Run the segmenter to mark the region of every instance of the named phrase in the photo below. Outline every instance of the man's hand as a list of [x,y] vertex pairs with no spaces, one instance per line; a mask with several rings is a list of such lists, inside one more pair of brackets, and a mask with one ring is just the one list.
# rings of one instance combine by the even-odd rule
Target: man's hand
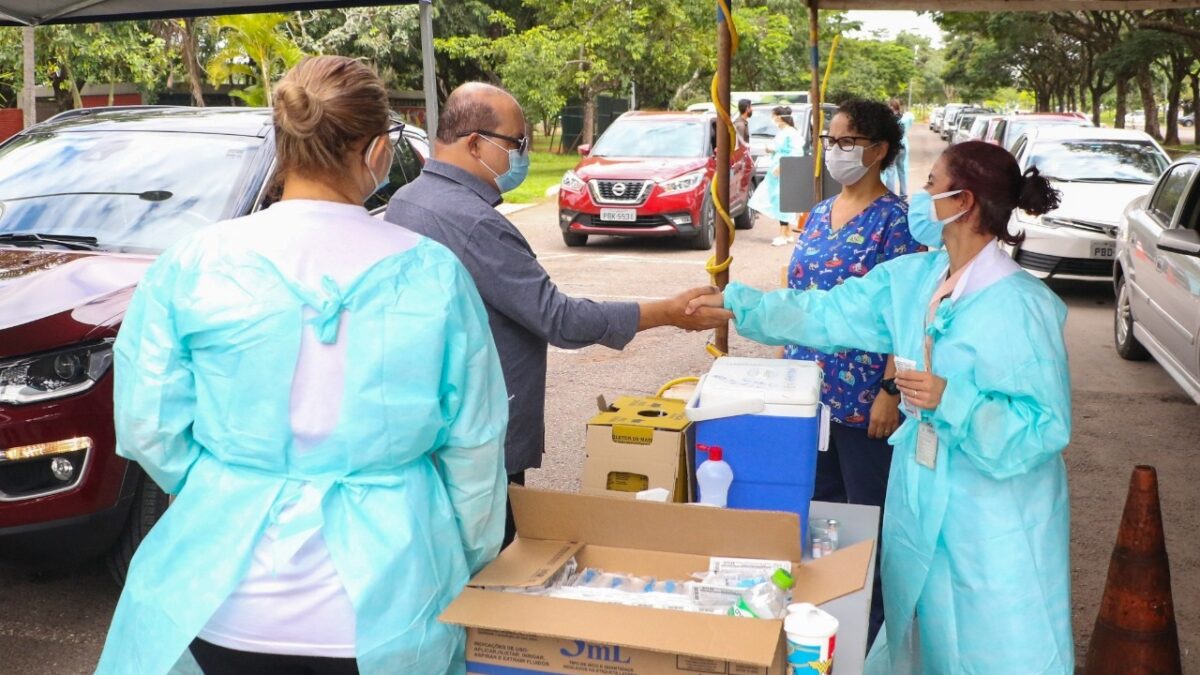
[[935,410],[940,403],[947,384],[945,379],[924,371],[903,371],[896,374],[896,383],[909,405],[926,410]]
[[643,304],[639,330],[666,325],[671,325],[691,331],[709,330],[725,324],[734,316],[724,309],[720,303],[712,307],[706,307],[697,311],[691,311],[692,303],[700,298],[711,297],[720,297],[719,289],[712,287],[701,287],[688,290],[670,298]]
[[885,439],[891,436],[899,426],[900,415],[899,410],[900,397],[889,394],[885,391],[880,390],[872,405],[869,416],[868,436],[872,439]]

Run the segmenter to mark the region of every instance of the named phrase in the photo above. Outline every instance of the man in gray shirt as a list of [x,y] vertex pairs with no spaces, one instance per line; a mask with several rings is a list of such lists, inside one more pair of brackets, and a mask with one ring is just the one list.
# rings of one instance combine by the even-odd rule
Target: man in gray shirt
[[[504,89],[481,83],[468,83],[451,93],[440,114],[434,159],[427,162],[420,177],[394,193],[384,218],[435,240],[453,250],[471,274],[487,308],[510,399],[510,416],[506,446],[506,468],[512,482],[523,484],[526,469],[539,467],[544,449],[544,412],[548,344],[569,350],[599,344],[615,349],[623,349],[639,331],[668,324],[691,330],[711,329],[721,322],[710,315],[685,316],[684,311],[690,299],[711,291],[702,287],[667,299],[640,303],[600,302],[570,297],[556,288],[520,231],[494,208],[502,202],[501,192],[513,189],[523,180],[528,158],[527,126],[519,103]],[[513,528],[510,510],[505,543],[512,540]]]

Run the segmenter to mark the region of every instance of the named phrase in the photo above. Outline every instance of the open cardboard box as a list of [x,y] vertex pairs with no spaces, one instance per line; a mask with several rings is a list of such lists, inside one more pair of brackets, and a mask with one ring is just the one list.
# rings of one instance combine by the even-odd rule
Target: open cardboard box
[[648,673],[754,675],[783,675],[785,651],[781,620],[761,620],[644,608],[484,590],[496,586],[541,586],[574,555],[580,566],[680,581],[708,568],[710,556],[792,560],[796,584],[793,601],[820,604],[864,587],[873,543],[867,540],[801,566],[800,526],[797,514],[720,509],[550,492],[513,487],[509,490],[519,535],[515,543],[476,576],[440,618],[468,629],[467,657],[469,673],[491,674],[550,673],[597,673],[603,675],[642,675]]

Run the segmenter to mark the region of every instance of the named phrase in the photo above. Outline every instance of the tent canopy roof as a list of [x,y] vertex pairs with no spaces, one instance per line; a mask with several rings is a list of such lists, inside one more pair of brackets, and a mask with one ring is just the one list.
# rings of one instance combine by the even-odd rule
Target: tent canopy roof
[[[0,0],[0,25],[30,25],[179,17],[337,7],[410,4],[428,0],[84,0]],[[1200,0],[820,0],[819,8],[835,10],[865,9],[870,10],[990,11],[1039,11],[1180,9],[1200,7]]]
[[168,0],[0,0],[0,25],[38,25],[60,23],[77,23],[235,14],[272,11],[287,11],[341,7],[417,4],[419,0]]

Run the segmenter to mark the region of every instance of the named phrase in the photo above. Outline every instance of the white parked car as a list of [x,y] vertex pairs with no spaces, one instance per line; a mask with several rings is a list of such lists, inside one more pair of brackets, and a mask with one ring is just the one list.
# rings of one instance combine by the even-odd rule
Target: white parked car
[[1062,194],[1060,208],[1037,218],[1017,210],[1010,224],[1010,231],[1027,233],[1025,242],[1011,253],[1019,264],[1039,277],[1069,277],[1099,279],[1112,279],[1116,237],[1119,231],[1122,213],[1130,202],[1149,193],[1170,162],[1169,156],[1153,138],[1141,131],[1065,126],[1029,128],[1012,148],[1022,172],[1034,165]]
[[1114,287],[1117,297],[1114,332],[1116,350],[1123,359],[1140,360],[1152,356],[1196,402],[1200,402],[1200,275],[1200,156],[1194,155],[1179,160],[1166,172],[1150,194],[1131,203],[1125,211],[1117,247],[1117,262],[1114,272]]

